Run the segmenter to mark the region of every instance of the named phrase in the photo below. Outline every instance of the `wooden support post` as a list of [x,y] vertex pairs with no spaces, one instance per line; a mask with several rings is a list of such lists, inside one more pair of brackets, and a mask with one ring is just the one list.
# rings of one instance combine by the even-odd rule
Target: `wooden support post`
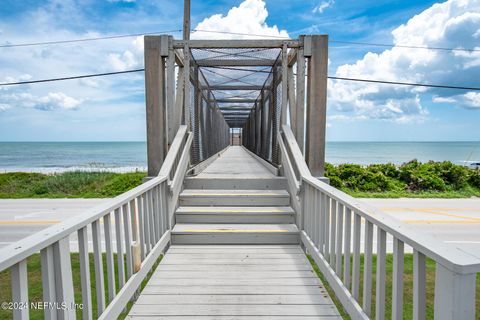
[[271,131],[268,133],[271,135],[271,139],[268,140],[271,141],[271,160],[274,164],[278,164],[277,133],[279,129],[279,123],[277,123],[277,98],[278,100],[277,91],[277,84],[278,86],[277,77],[278,74],[274,66],[272,78],[272,85],[270,101],[270,122],[269,120]]
[[194,77],[194,121],[195,121],[193,129],[194,133],[193,149],[192,158],[192,163],[196,164],[200,162],[200,122],[201,124],[200,117],[200,106],[202,98],[202,94],[199,85],[199,68],[196,66],[194,66],[193,79]]
[[190,38],[190,27],[191,23],[190,16],[190,0],[184,0],[184,11],[183,30],[183,40],[189,40]]
[[305,42],[311,42],[303,47],[311,52],[304,52],[305,56],[309,55],[308,74],[307,122],[306,151],[306,160],[313,176],[318,177],[324,176],[325,158],[326,117],[327,85],[328,53],[328,35],[305,36]]
[[261,103],[259,100],[259,102],[255,104],[256,121],[255,126],[255,152],[258,156],[260,154],[261,142],[261,128],[262,114]]
[[168,40],[168,56],[166,64],[167,73],[166,80],[167,81],[166,86],[167,96],[166,94],[167,116],[167,122],[168,144],[169,148],[181,123],[177,119],[176,113],[175,94],[175,55],[173,47],[173,37],[169,35]]
[[165,57],[168,56],[168,36],[145,36],[144,40],[145,44],[145,78],[146,100],[147,136],[148,176],[154,176],[158,175],[166,153],[166,119],[165,64]]
[[[296,116],[295,118],[296,122],[295,129],[294,133],[298,144],[302,152],[304,151],[305,121],[305,60],[304,51],[303,47],[298,49],[297,50],[297,64],[296,99]],[[299,37],[303,43],[304,36]]]
[[295,91],[294,76],[293,67],[289,65],[287,74],[288,80],[288,102],[290,121],[290,127],[291,127],[294,134],[296,135],[297,119],[296,120],[297,114],[296,108],[297,108],[296,102]]
[[191,129],[190,114],[190,104],[191,106],[190,97],[190,50],[187,43],[184,47],[184,80],[183,111],[183,124],[187,125],[188,131],[192,130]]
[[[288,58],[287,51],[288,49],[286,44],[284,44],[282,48],[281,75],[282,75],[281,84],[281,125],[283,125],[287,124],[287,116],[288,86]],[[277,129],[280,130],[280,128]]]

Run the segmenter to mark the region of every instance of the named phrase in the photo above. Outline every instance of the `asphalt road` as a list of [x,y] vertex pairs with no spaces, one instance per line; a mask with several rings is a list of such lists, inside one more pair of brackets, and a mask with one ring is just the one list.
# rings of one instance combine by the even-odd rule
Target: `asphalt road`
[[[388,215],[407,223],[420,232],[432,235],[445,243],[453,244],[480,256],[480,199],[361,199],[369,204],[380,209]],[[86,209],[101,203],[104,199],[27,199],[9,200],[0,200],[0,247],[6,246],[43,229],[49,226],[80,214]],[[391,239],[387,239],[387,248],[391,249]],[[76,238],[72,236],[72,242],[76,242]]]
[[99,204],[106,199],[0,199],[0,248],[6,246],[52,225],[63,221],[78,215],[87,209]]
[[445,243],[449,243],[459,247],[480,257],[480,198],[471,198],[469,199],[361,199],[369,204],[380,209],[387,214],[408,224],[413,228],[419,231],[433,236]]

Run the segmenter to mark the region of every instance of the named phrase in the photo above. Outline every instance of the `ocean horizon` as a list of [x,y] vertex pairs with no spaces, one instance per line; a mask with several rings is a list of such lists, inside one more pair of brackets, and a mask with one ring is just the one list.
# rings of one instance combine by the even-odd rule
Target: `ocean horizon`
[[[70,171],[95,171],[124,172],[147,171],[146,142],[142,141],[118,141],[112,142],[106,141],[104,142],[0,142],[0,172],[29,172],[52,173]],[[398,165],[416,159],[422,162],[433,161],[450,161],[456,164],[464,164],[475,161],[480,161],[480,141],[335,141],[328,141],[326,148],[326,161],[333,164],[352,163],[363,165],[383,163],[392,163]]]

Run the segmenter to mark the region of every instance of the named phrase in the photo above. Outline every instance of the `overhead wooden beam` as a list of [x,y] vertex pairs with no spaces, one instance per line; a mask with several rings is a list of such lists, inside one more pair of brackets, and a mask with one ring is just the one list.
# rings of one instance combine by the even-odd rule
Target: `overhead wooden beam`
[[272,59],[217,59],[213,58],[196,60],[196,64],[201,67],[225,66],[253,66],[251,67],[265,66],[265,67],[274,65],[276,60]]
[[256,102],[257,99],[248,99],[230,98],[227,98],[223,99],[215,99],[210,102],[225,103],[252,103]]
[[289,48],[295,48],[299,46],[299,41],[290,39],[280,40],[275,39],[269,40],[263,39],[261,40],[188,40],[190,41],[178,40],[174,41],[174,48],[183,48],[186,43],[188,43],[189,47],[194,49],[197,48],[201,49],[202,48],[281,48],[285,42]]
[[256,90],[260,90],[264,87],[260,85],[256,86],[258,85],[212,85],[208,87],[206,86],[202,87],[202,89],[207,89],[207,88],[211,90],[227,90],[231,91],[240,90],[249,90],[251,91]]
[[250,111],[254,109],[252,108],[222,108],[219,110],[226,111]]

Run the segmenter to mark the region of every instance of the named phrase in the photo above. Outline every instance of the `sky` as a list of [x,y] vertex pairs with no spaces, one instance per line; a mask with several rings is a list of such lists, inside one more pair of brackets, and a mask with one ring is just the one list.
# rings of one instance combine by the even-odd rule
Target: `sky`
[[[391,48],[329,42],[329,75],[333,76],[476,87],[480,84],[480,0],[452,0],[444,2],[396,0],[377,1],[307,0],[253,0],[192,1],[191,12],[192,27],[200,30],[223,31],[295,38],[302,34],[328,34],[330,40],[476,50],[430,50],[395,47]],[[145,105],[143,73],[121,75],[29,85],[0,87],[0,141],[145,141]],[[480,92],[445,89],[433,89],[337,81],[329,80],[327,108],[327,141],[433,141],[480,140]],[[183,1],[111,0],[3,0],[0,12],[0,45],[76,39],[151,32],[169,33],[180,39],[183,14]],[[143,68],[143,37],[135,36],[126,38],[24,47],[0,47],[0,82],[30,80]],[[259,38],[198,32],[191,35],[195,38]]]

